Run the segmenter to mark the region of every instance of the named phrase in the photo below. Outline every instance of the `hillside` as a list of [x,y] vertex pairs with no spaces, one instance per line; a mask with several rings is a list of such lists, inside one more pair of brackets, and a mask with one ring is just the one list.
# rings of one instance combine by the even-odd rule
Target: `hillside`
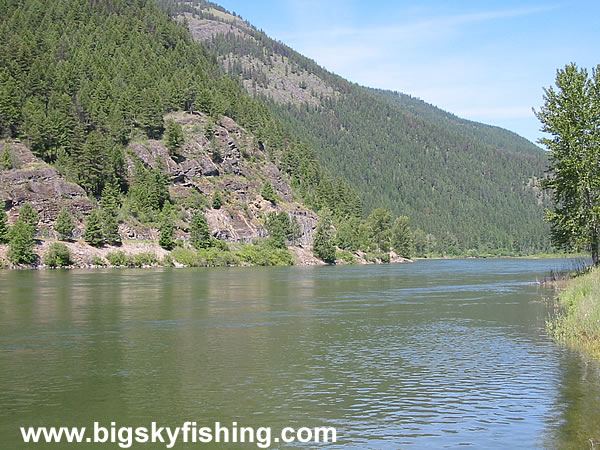
[[292,126],[298,136],[315,149],[320,162],[332,172],[344,176],[360,193],[366,213],[382,206],[397,214],[409,216],[412,225],[426,231],[428,248],[439,253],[457,253],[467,250],[482,254],[494,249],[528,253],[549,249],[547,227],[543,220],[544,197],[538,187],[538,180],[543,177],[547,162],[545,153],[524,139],[506,130],[461,119],[416,99],[397,93],[361,87],[330,73],[283,44],[271,39],[240,18],[232,15],[217,5],[202,1],[179,6],[172,2],[163,2],[173,15],[186,23],[195,39],[205,44],[209,50],[217,54],[222,68],[239,79],[247,91],[255,98],[262,98],[281,120]]
[[[395,219],[388,211],[378,210],[364,220],[362,202],[349,182],[324,168],[315,155],[315,149],[261,100],[253,98],[218,65],[215,55],[193,40],[186,28],[172,19],[151,0],[140,0],[134,3],[121,0],[57,0],[47,4],[40,0],[10,0],[0,3],[0,202],[0,266],[8,265],[5,257],[14,265],[40,265],[43,251],[53,251],[53,264],[59,255],[62,266],[71,260],[64,255],[71,249],[77,265],[102,265],[107,257],[111,265],[146,265],[161,259],[188,265],[283,264],[298,263],[315,263],[312,251],[324,262],[388,261],[394,258],[394,249],[408,257],[412,251],[410,231],[404,217]],[[127,256],[116,250],[122,246],[132,249],[129,240],[146,243],[157,250],[153,255]],[[63,241],[49,247],[47,239]]]

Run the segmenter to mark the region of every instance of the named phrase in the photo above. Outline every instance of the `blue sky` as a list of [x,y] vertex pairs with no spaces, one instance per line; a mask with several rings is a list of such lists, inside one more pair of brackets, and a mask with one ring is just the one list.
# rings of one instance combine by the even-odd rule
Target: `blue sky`
[[557,2],[497,1],[398,1],[386,0],[375,2],[352,0],[219,0],[219,4],[241,16],[273,38],[280,40],[330,70],[352,81],[367,86],[395,90],[415,96],[462,117],[510,129],[533,141],[542,136],[539,123],[531,111],[542,104],[543,88],[553,84],[557,69],[571,62],[590,69],[600,63],[600,1]]

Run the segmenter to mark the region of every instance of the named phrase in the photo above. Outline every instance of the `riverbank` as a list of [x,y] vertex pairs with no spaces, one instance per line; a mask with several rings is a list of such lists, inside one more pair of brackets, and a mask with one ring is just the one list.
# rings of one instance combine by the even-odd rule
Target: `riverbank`
[[547,322],[547,327],[550,334],[558,341],[600,360],[600,269],[594,269],[588,273],[577,277],[567,282],[565,286],[556,299],[559,312],[555,318]]
[[[251,243],[222,243],[212,248],[196,250],[187,245],[176,247],[170,251],[161,248],[157,241],[149,240],[127,240],[117,246],[109,245],[94,247],[81,240],[63,242],[52,239],[38,239],[33,251],[36,255],[36,260],[33,264],[16,266],[10,263],[7,255],[8,245],[0,245],[0,269],[39,269],[54,268],[49,265],[46,256],[54,244],[64,245],[67,249],[69,263],[61,266],[68,268],[82,268],[87,269],[129,267],[222,267],[257,266],[287,266],[292,265],[303,266],[326,265],[314,255],[311,248],[307,246],[293,245],[284,249],[274,248],[264,242]],[[376,264],[385,262],[373,255],[360,252],[353,254],[346,252],[338,252],[339,256],[335,264]],[[389,263],[405,263],[414,261],[399,256],[391,251]]]

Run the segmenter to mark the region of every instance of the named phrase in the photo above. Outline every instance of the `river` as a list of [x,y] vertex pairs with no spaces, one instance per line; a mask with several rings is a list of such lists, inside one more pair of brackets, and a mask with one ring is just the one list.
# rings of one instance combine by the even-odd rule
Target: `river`
[[[164,426],[179,426],[188,420],[211,425],[216,421],[243,426],[297,427],[336,426],[338,442],[326,448],[432,448],[470,445],[476,448],[590,448],[590,442],[600,443],[600,366],[551,341],[544,330],[552,291],[534,283],[551,269],[568,267],[568,260],[491,259],[487,260],[433,260],[401,265],[272,268],[16,271],[0,271],[0,448],[25,448],[19,426],[92,426],[94,421],[121,426],[140,426],[155,422]],[[207,446],[180,443],[176,448],[212,448]]]

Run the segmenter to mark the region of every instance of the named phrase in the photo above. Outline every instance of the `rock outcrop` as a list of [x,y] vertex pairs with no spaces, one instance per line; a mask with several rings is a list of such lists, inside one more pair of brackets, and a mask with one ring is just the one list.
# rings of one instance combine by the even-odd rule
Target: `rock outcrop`
[[0,201],[4,201],[10,224],[16,220],[20,207],[28,201],[40,215],[40,222],[38,228],[38,235],[46,237],[54,237],[54,231],[52,226],[61,208],[66,207],[70,210],[74,217],[76,224],[75,237],[79,236],[83,230],[82,222],[83,216],[89,212],[93,206],[83,189],[76,184],[66,181],[54,168],[37,158],[20,142],[7,143],[13,164],[14,170],[0,170]]

